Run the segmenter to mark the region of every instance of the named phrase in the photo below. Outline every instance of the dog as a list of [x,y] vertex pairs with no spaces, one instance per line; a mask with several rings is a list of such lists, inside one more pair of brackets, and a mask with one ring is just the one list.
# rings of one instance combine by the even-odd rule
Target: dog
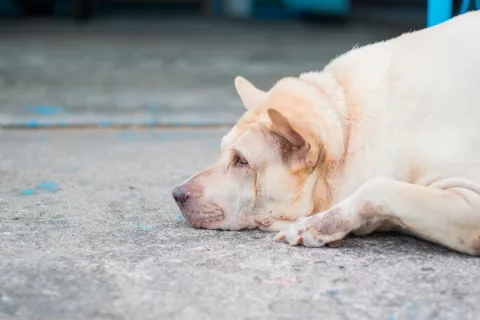
[[255,228],[278,232],[274,239],[306,247],[337,246],[349,234],[363,236],[378,231],[402,231],[466,254],[480,255],[480,41],[478,35],[480,28],[480,12],[471,12],[430,28],[405,34],[390,40],[356,48],[334,59],[321,72],[308,72],[296,77],[283,78],[267,92],[258,89],[242,77],[235,78],[235,87],[246,109],[240,120],[222,140],[220,159],[210,167],[194,175],[173,190],[173,196],[186,220],[196,228],[235,230]]

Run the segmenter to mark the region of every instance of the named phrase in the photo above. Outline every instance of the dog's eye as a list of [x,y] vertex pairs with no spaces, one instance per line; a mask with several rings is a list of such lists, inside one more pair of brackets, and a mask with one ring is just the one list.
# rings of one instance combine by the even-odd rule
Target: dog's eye
[[241,156],[237,154],[234,158],[234,165],[237,167],[247,167],[248,165],[248,161],[244,158]]

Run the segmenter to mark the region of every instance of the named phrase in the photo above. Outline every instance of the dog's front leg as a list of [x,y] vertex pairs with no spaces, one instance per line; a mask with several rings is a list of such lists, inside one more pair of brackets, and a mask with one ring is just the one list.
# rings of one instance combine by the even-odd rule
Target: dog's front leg
[[375,178],[368,181],[359,188],[350,196],[326,211],[306,218],[301,218],[294,224],[285,230],[277,234],[276,240],[284,240],[293,245],[302,244],[308,247],[319,247],[332,242],[340,240],[353,231],[366,226],[368,222],[386,220],[394,223],[421,237],[454,249],[460,251],[476,255],[480,255],[480,196],[471,182],[461,179],[446,179],[427,187],[405,183],[385,178]]
[[254,217],[253,221],[257,226],[257,228],[263,231],[272,232],[277,232],[285,229],[292,225],[297,221],[293,220],[278,220],[274,218],[270,217],[266,217],[259,216]]

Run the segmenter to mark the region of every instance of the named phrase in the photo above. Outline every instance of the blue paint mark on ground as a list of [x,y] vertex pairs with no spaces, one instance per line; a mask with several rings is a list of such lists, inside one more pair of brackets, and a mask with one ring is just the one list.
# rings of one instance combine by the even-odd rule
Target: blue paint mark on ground
[[22,195],[33,195],[35,193],[33,189],[26,189],[22,191],[21,194]]
[[388,320],[397,320],[397,316],[395,315],[390,315],[388,318]]
[[416,306],[416,301],[412,301],[410,306],[407,309],[407,313],[409,314],[413,314],[415,310]]
[[339,294],[340,293],[336,290],[327,290],[326,293],[327,295],[332,296],[338,296]]
[[152,226],[139,224],[138,227],[139,229],[143,230],[148,231],[152,230],[153,227]]
[[65,109],[59,106],[58,106],[57,106],[37,105],[39,106],[28,106],[24,107],[24,111],[25,111],[29,113],[34,113],[40,115],[51,115],[55,114],[64,113]]
[[59,188],[55,183],[51,182],[42,182],[36,186],[37,189],[44,190],[50,192],[55,192],[59,190]]
[[38,126],[38,125],[37,121],[33,120],[28,122],[27,121],[26,126],[33,128]]
[[66,220],[54,220],[54,223],[59,224],[57,225],[67,226],[71,224],[70,221]]
[[108,127],[112,125],[112,122],[107,120],[103,120],[105,121],[100,121],[99,124],[99,126],[104,127]]
[[181,221],[184,220],[183,216],[180,215],[176,218]]

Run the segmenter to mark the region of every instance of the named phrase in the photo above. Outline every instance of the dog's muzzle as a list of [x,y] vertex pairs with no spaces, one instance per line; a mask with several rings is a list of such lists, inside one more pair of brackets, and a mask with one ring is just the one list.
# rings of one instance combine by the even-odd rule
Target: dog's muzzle
[[225,217],[222,209],[215,204],[207,203],[203,203],[202,200],[203,188],[189,183],[173,188],[172,196],[186,220],[195,227],[200,228],[216,228],[223,221]]

